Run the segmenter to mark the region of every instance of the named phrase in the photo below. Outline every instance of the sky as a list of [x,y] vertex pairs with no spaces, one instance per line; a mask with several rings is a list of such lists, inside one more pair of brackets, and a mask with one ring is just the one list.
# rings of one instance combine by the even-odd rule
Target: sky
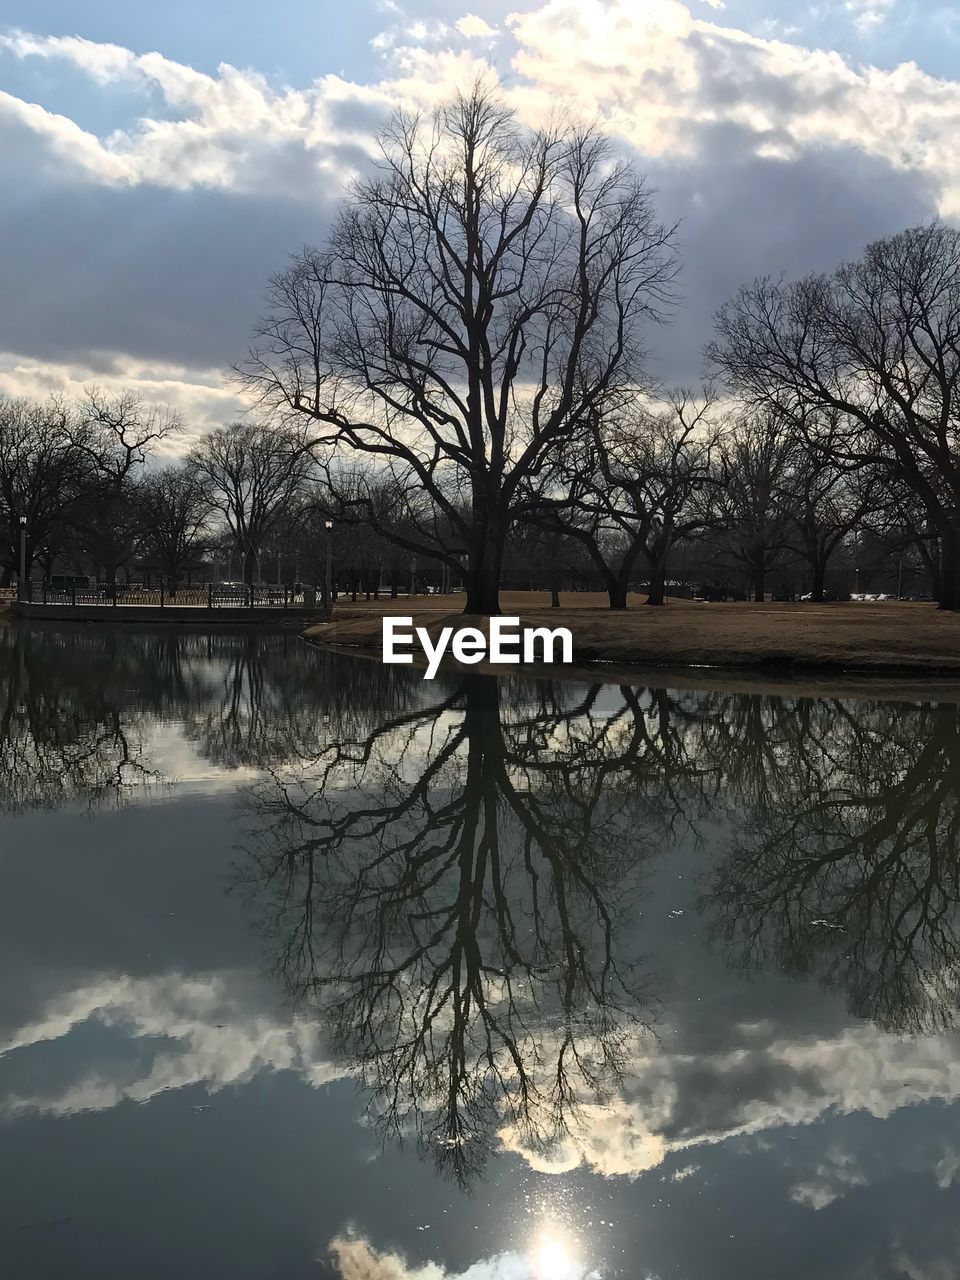
[[347,184],[372,163],[377,128],[397,104],[430,107],[491,65],[520,116],[534,124],[559,102],[608,130],[645,173],[664,221],[678,221],[683,270],[680,300],[670,326],[650,337],[652,373],[666,385],[697,383],[714,310],[741,284],[761,274],[792,275],[833,266],[877,237],[930,218],[960,219],[960,8],[934,0],[824,0],[787,6],[747,0],[548,0],[517,8],[517,0],[272,0],[169,0],[154,6],[119,0],[0,0],[0,393],[31,395],[131,386],[182,411],[187,429],[173,448],[182,449],[200,432],[245,410],[228,370],[244,353],[268,280],[303,244],[319,244]]

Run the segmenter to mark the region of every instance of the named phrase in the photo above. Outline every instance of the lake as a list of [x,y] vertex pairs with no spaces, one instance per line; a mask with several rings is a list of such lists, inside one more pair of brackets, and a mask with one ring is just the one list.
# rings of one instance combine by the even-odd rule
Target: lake
[[450,674],[428,684],[408,669],[317,651],[289,635],[21,627],[0,629],[0,1257],[16,1280],[202,1277],[206,1280],[584,1280],[597,1277],[937,1279],[956,1275],[960,1250],[960,1043],[956,1034],[960,913],[960,709],[957,704],[742,694]]

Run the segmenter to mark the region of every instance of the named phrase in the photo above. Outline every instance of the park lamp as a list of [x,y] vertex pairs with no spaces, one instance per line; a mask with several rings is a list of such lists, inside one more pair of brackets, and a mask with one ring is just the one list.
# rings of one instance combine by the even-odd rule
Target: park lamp
[[333,523],[331,519],[326,519],[324,523],[325,529],[329,532],[333,527]]
[[19,567],[17,591],[17,599],[22,600],[28,599],[26,583],[26,543],[27,517],[24,513],[19,518],[20,531],[19,548]]

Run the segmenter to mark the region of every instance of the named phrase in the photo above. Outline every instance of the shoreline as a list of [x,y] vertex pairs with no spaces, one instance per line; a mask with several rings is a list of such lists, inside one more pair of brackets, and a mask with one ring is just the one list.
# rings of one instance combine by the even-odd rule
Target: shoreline
[[[960,701],[960,618],[923,602],[838,603],[699,604],[675,599],[662,608],[634,607],[622,612],[605,609],[596,600],[583,598],[558,609],[544,608],[533,593],[506,593],[502,612],[528,626],[568,626],[573,636],[572,664],[540,665],[479,663],[467,666],[445,656],[439,671],[517,674],[542,678],[749,692],[769,692],[784,696],[833,696]],[[484,626],[485,620],[450,611],[451,597],[430,597],[413,601],[390,600],[339,605],[331,620],[307,627],[302,634],[309,643],[338,652],[382,661],[382,619],[385,614],[409,616],[433,636],[444,626]],[[413,668],[426,667],[415,651]]]
[[[520,664],[505,666],[486,662],[465,666],[449,658],[440,662],[439,674],[516,675],[531,679],[591,684],[609,684],[699,692],[720,692],[781,697],[848,698],[873,701],[938,702],[960,703],[960,676],[945,682],[939,675],[912,676],[907,672],[868,673],[824,668],[792,676],[775,676],[769,668],[755,667],[670,665],[652,666],[623,666],[613,663],[537,665]],[[381,663],[380,651],[357,645],[332,643],[303,632],[300,637],[311,647],[328,653]],[[409,669],[416,671],[426,670],[426,662],[415,658]]]

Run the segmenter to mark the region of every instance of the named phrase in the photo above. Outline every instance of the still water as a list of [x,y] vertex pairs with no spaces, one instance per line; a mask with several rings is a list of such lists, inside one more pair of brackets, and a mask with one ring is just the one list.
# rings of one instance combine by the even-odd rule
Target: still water
[[319,653],[291,637],[18,628],[0,631],[0,1269],[18,1280],[221,1280],[583,1280],[591,1278],[955,1277],[960,1267],[960,1065],[957,1023],[960,940],[960,709],[956,704],[779,697],[450,675],[429,685],[402,669]]

